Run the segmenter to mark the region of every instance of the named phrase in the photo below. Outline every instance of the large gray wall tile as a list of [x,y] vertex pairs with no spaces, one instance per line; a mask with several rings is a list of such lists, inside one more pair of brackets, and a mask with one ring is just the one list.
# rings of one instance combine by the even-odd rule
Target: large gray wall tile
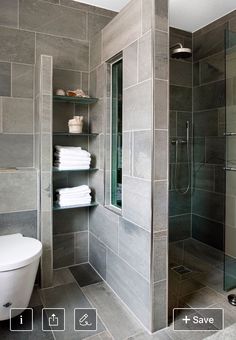
[[192,216],[191,213],[183,215],[170,217],[169,222],[169,238],[170,242],[174,242],[190,238],[191,236],[191,222],[192,224],[191,217]]
[[22,233],[24,236],[36,238],[37,236],[37,212],[38,211],[34,210],[33,211],[29,211],[10,213],[1,213],[0,216],[0,235],[6,235],[18,233]]
[[[84,71],[88,71],[88,53],[89,47],[88,42],[83,42],[71,39],[64,38],[60,37],[55,37],[42,34],[36,34],[36,46],[37,56],[42,55],[40,54],[45,54],[53,56],[53,63],[55,68],[62,68],[67,69]],[[0,56],[1,59],[1,53]]]
[[222,81],[218,81],[210,84],[194,88],[194,103],[193,101],[194,109],[195,111],[213,109],[226,106],[225,105],[225,82],[223,79]]
[[227,25],[221,25],[203,34],[199,34],[198,36],[194,35],[193,37],[194,49],[194,61],[204,58],[216,53],[224,50],[224,34],[226,26]]
[[153,281],[155,282],[160,281],[166,279],[167,275],[167,270],[168,250],[167,252],[168,246],[168,239],[167,232],[160,232],[158,233],[154,233],[153,248]]
[[159,1],[155,1],[155,28],[160,30],[163,31],[168,31],[168,7],[169,3],[168,0],[157,0]]
[[114,251],[118,253],[118,231],[119,217],[111,211],[101,206],[98,206],[98,207],[92,210],[90,214],[90,222],[89,229],[97,238]]
[[74,234],[69,234],[65,235],[54,235],[53,240],[53,265],[54,269],[73,265],[74,263]]
[[100,242],[97,238],[90,233],[89,236],[89,261],[91,264],[97,271],[102,277],[105,281],[106,279],[106,248],[104,244]]
[[151,226],[151,181],[145,180],[124,176],[123,179],[123,217],[139,225],[148,230],[150,230]]
[[[141,34],[141,0],[132,0],[123,10],[118,16],[113,19],[111,23],[106,26],[103,31],[103,60],[105,61],[109,59],[129,45],[138,38]],[[119,34],[116,33],[119,32]]]
[[15,97],[29,98],[33,98],[34,71],[34,67],[31,65],[17,64],[13,63],[12,66],[12,96]]
[[154,196],[153,213],[153,217],[154,229],[155,231],[167,229],[168,225],[168,185],[167,181],[157,181],[155,182],[154,183]]
[[192,109],[192,89],[187,87],[177,86],[171,85],[170,88],[170,108],[171,110],[180,111],[191,111]]
[[77,210],[70,210],[60,211],[54,212],[54,228],[53,230],[54,234],[58,234],[69,233],[88,230],[88,209],[84,208],[86,209],[80,209],[79,213],[79,215]]
[[33,100],[29,99],[13,98],[2,98],[3,123],[3,133],[33,133]]
[[122,158],[123,156],[122,163],[122,169],[123,175],[131,176],[132,174],[132,133],[130,132],[124,132],[123,135],[123,149]]
[[99,170],[91,174],[89,181],[90,186],[93,192],[94,198],[95,196],[96,201],[103,205],[104,201],[104,172],[103,170]]
[[151,31],[139,39],[139,48],[138,57],[139,55],[138,64],[138,70],[139,82],[152,78],[152,36]]
[[162,79],[168,79],[169,69],[168,64],[169,54],[168,37],[168,33],[156,30],[155,33],[155,78]]
[[107,276],[106,278],[107,282],[118,295],[129,307],[136,316],[141,320],[143,324],[147,327],[149,326],[150,318],[150,312],[149,297],[150,291],[149,286],[149,282],[141,276],[128,265],[112,252],[108,250],[107,259]]
[[1,0],[0,5],[0,25],[4,26],[13,27],[18,27],[18,0]]
[[44,33],[54,34],[54,35],[86,40],[86,16],[83,12],[72,10],[74,9],[58,6],[37,0],[19,0],[19,24],[21,29],[29,30]]
[[152,331],[154,332],[163,328],[167,327],[168,323],[167,317],[167,313],[166,292],[166,288],[167,284],[165,280],[155,284],[153,287],[153,313],[154,311],[153,320],[153,327]]
[[15,134],[0,134],[0,152],[1,156],[0,163],[0,167],[33,167],[33,135]]
[[92,53],[90,53],[90,70],[94,69],[94,68],[100,64],[101,64],[101,57],[102,49],[101,51],[102,41],[102,36],[101,32],[98,32],[90,41],[90,51],[92,51]]
[[174,85],[184,86],[188,87],[192,87],[192,63],[185,61],[173,59],[170,59],[170,83]]
[[149,80],[144,82],[125,90],[124,91],[123,106],[124,104],[124,120],[123,124],[124,128],[124,131],[130,130],[151,129],[152,115],[152,82],[153,81]]
[[66,6],[82,10],[86,12],[88,12],[97,14],[110,17],[113,17],[118,13],[104,8],[93,6],[85,3],[77,2],[73,1],[75,0],[60,0],[60,4]]
[[150,279],[150,256],[151,234],[147,231],[132,223],[120,217],[119,238],[119,256],[125,260],[130,265],[148,280]]
[[152,135],[151,131],[137,131],[133,133],[133,176],[136,177],[148,179],[151,179],[151,162],[152,154],[151,150],[152,140]]
[[11,96],[11,65],[10,63],[0,62],[0,96]]
[[168,165],[168,135],[167,131],[157,130],[155,132],[155,165],[156,163],[155,170],[155,179],[158,180],[163,180],[167,179]]
[[133,85],[137,84],[138,80],[138,45],[137,41],[132,44],[126,48],[124,49],[123,56],[123,85],[124,89]]
[[197,215],[211,219],[215,221],[222,222],[224,221],[224,206],[225,202],[224,198],[222,194],[218,194],[213,192],[209,192],[200,190],[195,190],[193,197],[193,212]]
[[155,128],[158,129],[167,129],[168,127],[168,109],[169,111],[168,104],[168,88],[169,86],[167,81],[163,80],[155,80],[155,103],[154,101],[155,107]]
[[67,70],[55,69],[53,71],[53,87],[54,93],[57,89],[72,90],[80,88],[81,88],[82,82],[82,77],[81,72]]
[[143,34],[150,30],[152,26],[152,21],[154,8],[154,4],[153,0],[145,0],[147,1],[142,1],[142,32]]
[[111,17],[89,13],[88,14],[88,36],[89,40],[90,40],[106,26],[112,19]]
[[0,60],[4,61],[15,62],[30,64],[35,64],[35,33],[2,27],[0,27],[0,39],[1,43],[0,52]]
[[36,209],[36,181],[37,175],[35,171],[27,171],[23,172],[17,171],[11,171],[9,172],[0,172],[0,191],[4,200],[2,199],[0,202],[0,212],[3,213],[21,211],[27,211]]
[[88,262],[88,232],[79,232],[75,234],[75,262],[76,264]]

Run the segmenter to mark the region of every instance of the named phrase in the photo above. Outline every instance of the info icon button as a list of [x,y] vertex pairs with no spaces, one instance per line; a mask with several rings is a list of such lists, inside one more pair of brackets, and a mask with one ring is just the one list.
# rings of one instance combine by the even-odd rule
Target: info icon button
[[42,330],[46,332],[49,331],[65,331],[65,309],[63,308],[46,308],[42,309]]
[[31,308],[21,309],[23,308],[11,308],[10,313],[10,331],[15,332],[15,331],[28,332],[32,332],[33,330],[33,309]]

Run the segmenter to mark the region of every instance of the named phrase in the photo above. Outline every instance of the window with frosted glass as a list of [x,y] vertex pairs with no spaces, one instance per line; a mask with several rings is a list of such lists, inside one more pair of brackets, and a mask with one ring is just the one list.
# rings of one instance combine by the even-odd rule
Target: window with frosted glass
[[112,112],[111,117],[111,155],[111,205],[112,205],[118,208],[122,208],[122,117],[123,95],[123,63],[122,58],[112,64],[112,89],[111,87],[112,93],[111,92],[112,103],[111,108]]

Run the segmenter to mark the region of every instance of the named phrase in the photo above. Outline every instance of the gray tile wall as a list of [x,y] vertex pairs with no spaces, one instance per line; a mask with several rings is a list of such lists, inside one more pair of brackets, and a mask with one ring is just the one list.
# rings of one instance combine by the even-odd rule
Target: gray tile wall
[[168,164],[168,157],[169,153],[168,149],[169,123],[169,43],[168,0],[154,0],[155,20],[155,26],[153,31],[154,37],[154,64],[153,68],[154,86],[154,105],[153,126],[154,138],[153,142],[154,154],[153,179],[153,233],[152,246],[153,250],[152,259],[152,279],[151,283],[152,301],[152,326],[151,330],[154,332],[168,325],[167,310],[168,300],[167,296],[168,288],[168,277],[167,273],[168,253],[168,203],[169,199],[168,188],[169,177]]
[[[90,77],[90,92],[101,98],[99,102],[90,109],[90,115],[92,131],[99,133],[103,143],[90,143],[90,150],[96,150],[101,155],[101,148],[105,148],[106,152],[99,161],[100,175],[95,179],[90,179],[100,204],[98,208],[91,210],[89,228],[89,261],[97,271],[148,329],[154,331],[167,325],[167,315],[166,310],[167,272],[168,182],[168,115],[168,20],[167,1],[131,1],[112,22],[102,30],[102,34],[98,34],[91,43],[90,64],[91,68]],[[123,206],[120,218],[114,211],[108,210],[109,206],[110,150],[109,142],[110,134],[109,80],[109,70],[104,62],[123,51],[124,83],[124,107],[123,132],[124,136],[123,147]],[[153,178],[152,163],[152,156],[154,128],[156,157],[155,179]],[[152,41],[155,33],[157,45],[155,59],[155,71],[153,61],[154,57]],[[154,197],[155,203],[152,211],[152,185],[156,187]],[[153,259],[153,268],[151,268],[152,248],[152,241],[154,250]],[[156,32],[151,24],[156,16]],[[154,70],[156,87],[153,88]],[[156,298],[160,292],[164,299]],[[155,278],[151,281],[151,273]],[[149,302],[152,295],[153,303]],[[155,97],[155,109],[153,105]],[[154,226],[152,219],[154,214]]]
[[[40,77],[40,56],[45,54],[53,57],[54,69],[54,89],[58,88],[73,89],[81,87],[88,93],[89,57],[89,42],[117,13],[68,0],[57,1],[25,0],[16,0],[8,1],[2,0],[0,4],[0,37],[1,41],[0,54],[0,149],[1,155],[0,168],[13,167],[26,168],[30,170],[4,172],[0,171],[2,187],[5,197],[0,208],[1,225],[0,230],[0,235],[20,231],[27,235],[40,237],[40,230],[36,230],[37,226],[41,224],[42,239],[45,246],[42,263],[44,268],[44,277],[49,279],[42,284],[49,285],[51,280],[52,258],[51,248],[52,244],[52,216],[50,216],[50,206],[52,197],[49,197],[51,186],[52,145],[51,140],[52,128],[50,112],[52,91],[49,71],[47,63],[41,74],[43,90],[40,95],[39,81]],[[55,218],[55,254],[54,258],[56,267],[65,266],[61,254],[61,244],[58,240],[62,239],[65,232],[73,238],[73,256],[68,256],[65,264],[69,265],[88,261],[88,242],[84,233],[88,228],[88,212],[85,208],[79,217],[71,213],[69,224],[66,219]],[[70,107],[61,105],[54,107],[55,117],[53,127],[55,131],[67,130],[68,119],[75,113],[83,114],[85,118],[85,131],[89,129],[88,110],[79,106]],[[72,176],[66,179],[66,185],[77,185],[79,179]],[[88,149],[88,140],[82,140],[82,146]],[[87,183],[88,178],[81,177],[81,183]],[[11,231],[8,221],[15,221]],[[41,190],[42,203],[37,199]],[[66,140],[55,141],[66,145]],[[37,218],[31,217],[37,209]],[[25,221],[25,227],[23,227],[21,221]],[[39,212],[42,207],[42,213],[40,218]],[[42,187],[37,187],[41,181]]]
[[[151,229],[151,181],[152,177],[151,166],[153,99],[152,76],[152,60],[151,27],[143,30],[142,23],[147,22],[147,17],[152,15],[152,6],[144,8],[141,1],[131,1],[111,23],[99,34],[91,42],[90,64],[91,68],[90,77],[90,92],[95,96],[100,98],[99,102],[90,108],[91,130],[99,133],[99,141],[90,141],[89,146],[91,151],[100,156],[96,163],[100,171],[90,177],[90,184],[94,190],[100,206],[91,210],[89,224],[89,261],[97,271],[147,328],[151,329],[151,308],[149,298],[150,293]],[[124,174],[123,179],[123,207],[120,215],[108,209],[109,201],[109,180],[110,148],[109,141],[110,131],[109,90],[109,69],[104,62],[123,51],[124,83],[124,111],[123,130],[124,136],[123,159]],[[119,35],[113,34],[119,30]],[[105,148],[106,152],[101,151]]]

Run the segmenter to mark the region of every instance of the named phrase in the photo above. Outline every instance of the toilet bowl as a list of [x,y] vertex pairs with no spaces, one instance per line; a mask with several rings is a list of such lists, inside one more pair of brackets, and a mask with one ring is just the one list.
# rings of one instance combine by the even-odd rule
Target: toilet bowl
[[40,241],[32,238],[24,237],[20,234],[16,234],[12,235],[0,236],[0,321],[10,319],[10,308],[20,308],[16,311],[12,312],[11,316],[13,317],[22,313],[28,306],[30,300],[34,285],[40,259],[42,252],[42,245]]

